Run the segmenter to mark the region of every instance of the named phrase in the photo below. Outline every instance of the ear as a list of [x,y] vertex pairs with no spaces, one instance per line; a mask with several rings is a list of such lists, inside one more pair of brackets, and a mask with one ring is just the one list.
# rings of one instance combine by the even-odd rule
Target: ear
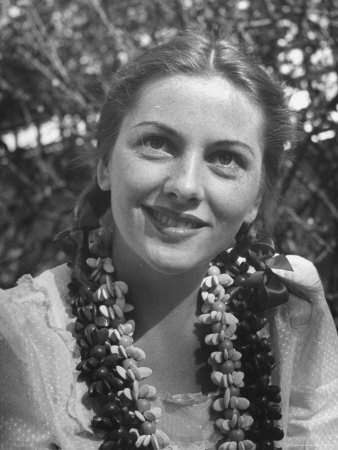
[[255,201],[251,207],[247,212],[244,218],[244,222],[248,223],[248,224],[252,223],[256,219],[262,200],[262,189],[260,189],[258,193]]
[[97,182],[101,190],[105,191],[109,191],[110,189],[110,179],[108,166],[106,162],[101,158],[100,159],[97,168]]

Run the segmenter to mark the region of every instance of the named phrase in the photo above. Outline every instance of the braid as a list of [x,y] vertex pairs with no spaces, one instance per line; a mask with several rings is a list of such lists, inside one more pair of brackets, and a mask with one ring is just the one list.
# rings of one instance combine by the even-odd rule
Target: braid
[[110,191],[102,191],[98,185],[96,177],[82,192],[75,208],[75,228],[88,229],[94,229],[100,227],[99,218],[103,216],[110,206]]
[[235,237],[236,243],[234,248],[236,255],[236,257],[245,255],[247,250],[255,240],[257,232],[253,223],[248,224],[244,222],[241,226]]

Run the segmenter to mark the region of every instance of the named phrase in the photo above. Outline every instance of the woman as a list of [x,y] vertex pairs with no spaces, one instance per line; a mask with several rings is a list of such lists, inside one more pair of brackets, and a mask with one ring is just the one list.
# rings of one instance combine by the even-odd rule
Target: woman
[[293,127],[281,87],[268,76],[249,55],[226,40],[215,40],[189,32],[145,53],[123,67],[114,80],[101,113],[97,134],[97,173],[94,183],[88,187],[77,207],[75,226],[58,237],[59,244],[70,255],[70,264],[46,272],[35,279],[24,277],[16,288],[5,293],[1,308],[2,364],[1,449],[124,449],[141,448],[245,450],[279,448],[336,448],[338,443],[338,376],[337,337],[316,270],[311,263],[299,257],[275,255],[272,240],[253,241],[253,228],[272,229],[279,170],[285,147],[292,137]]

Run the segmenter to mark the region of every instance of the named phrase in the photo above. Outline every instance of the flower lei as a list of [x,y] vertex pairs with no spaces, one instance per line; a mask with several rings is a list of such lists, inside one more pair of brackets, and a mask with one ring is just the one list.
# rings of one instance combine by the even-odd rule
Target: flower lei
[[[217,444],[217,450],[263,450],[276,449],[274,442],[283,439],[283,429],[274,422],[281,419],[280,388],[270,383],[275,361],[271,353],[271,347],[262,330],[266,323],[265,310],[288,301],[288,291],[279,278],[272,272],[271,268],[293,269],[284,255],[273,256],[275,252],[272,240],[252,244],[243,258],[240,244],[230,251],[220,254],[210,266],[201,286],[202,309],[199,318],[202,323],[211,326],[210,333],[205,336],[205,341],[212,349],[208,362],[211,366],[211,379],[217,387],[217,394],[212,407],[218,414],[215,424],[222,437]],[[98,450],[150,449],[157,450],[165,448],[171,443],[168,436],[156,427],[162,413],[159,407],[151,407],[150,400],[157,396],[155,387],[140,382],[152,374],[151,369],[142,365],[145,358],[145,352],[133,344],[134,321],[124,317],[134,307],[126,302],[128,287],[125,282],[114,279],[114,268],[109,253],[111,249],[111,233],[102,228],[89,231],[97,225],[95,221],[83,229],[67,230],[59,234],[56,240],[63,251],[71,257],[72,276],[69,288],[73,314],[77,317],[75,324],[75,331],[81,356],[77,369],[87,382],[89,396],[97,399],[92,426],[104,441]]]

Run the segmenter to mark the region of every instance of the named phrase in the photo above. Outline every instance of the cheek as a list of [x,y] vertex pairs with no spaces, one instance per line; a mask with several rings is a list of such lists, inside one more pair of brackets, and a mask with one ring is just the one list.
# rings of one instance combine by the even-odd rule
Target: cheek
[[245,219],[247,214],[255,210],[260,190],[260,177],[257,177],[255,181],[250,183],[249,181],[245,182],[235,183],[225,189],[224,187],[217,190],[217,194],[213,196],[212,204],[217,218],[221,225],[231,226],[231,225],[237,228]]
[[110,167],[110,178],[113,187],[120,191],[123,196],[130,195],[140,195],[151,190],[155,187],[158,186],[161,180],[161,171],[158,166],[154,171],[154,165],[146,161],[143,161],[133,155],[129,155],[128,149],[120,152],[112,157]]
[[150,203],[156,198],[156,194],[161,184],[161,174],[152,167],[150,169],[149,164],[134,159],[136,158],[128,158],[125,151],[125,155],[117,155],[112,158],[110,166],[111,194],[111,207],[115,225],[132,230],[136,221],[138,227],[142,226],[143,218],[139,208],[141,204]]

